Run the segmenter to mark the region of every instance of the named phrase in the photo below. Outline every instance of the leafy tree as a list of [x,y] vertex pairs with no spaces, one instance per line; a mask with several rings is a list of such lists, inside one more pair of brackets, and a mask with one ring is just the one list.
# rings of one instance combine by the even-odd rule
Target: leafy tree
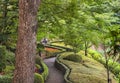
[[16,37],[17,35],[16,30],[18,25],[16,24],[18,24],[17,20],[18,22],[18,13],[17,15],[18,11],[18,7],[17,2],[19,1],[13,0],[1,0],[0,3],[0,28],[1,26],[0,31],[0,44],[5,45],[6,45],[6,46],[8,50],[8,46],[9,48],[13,43],[13,41],[15,45],[16,42]]

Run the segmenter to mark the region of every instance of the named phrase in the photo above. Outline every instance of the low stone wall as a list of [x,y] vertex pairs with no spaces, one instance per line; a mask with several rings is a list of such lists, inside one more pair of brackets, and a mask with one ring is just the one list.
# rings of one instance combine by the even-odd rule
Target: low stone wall
[[55,67],[59,70],[63,72],[64,76],[65,83],[72,83],[72,81],[70,81],[69,76],[69,75],[71,71],[71,69],[66,65],[62,63],[59,59],[60,54],[58,54],[55,61]]

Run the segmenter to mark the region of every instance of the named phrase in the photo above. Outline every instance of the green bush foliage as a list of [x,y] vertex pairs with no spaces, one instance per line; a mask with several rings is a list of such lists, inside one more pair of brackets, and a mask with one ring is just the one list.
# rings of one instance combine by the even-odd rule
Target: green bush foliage
[[[38,56],[36,58],[36,63],[37,65],[36,66],[42,68],[43,68],[44,72],[43,70],[42,76],[44,80],[46,80],[49,72],[48,68],[46,64],[42,62],[41,58]],[[39,65],[40,66],[38,66],[38,65]]]
[[93,50],[89,50],[88,53],[91,57],[92,55],[92,59],[93,58],[96,60],[98,60],[102,58],[102,55],[99,53]]
[[42,75],[41,75],[37,73],[35,73],[34,76],[34,83],[44,83],[44,81]]
[[42,75],[45,81],[47,79],[49,72],[48,68],[46,64],[42,62],[43,67],[44,71],[42,74]]
[[35,64],[35,67],[39,69],[42,67],[38,64]]
[[15,54],[13,52],[7,51],[6,54],[6,58],[7,56],[6,61],[6,65],[14,65],[15,63]]
[[37,55],[35,58],[35,63],[41,65],[41,61],[42,61],[40,57],[40,56]]
[[1,72],[4,68],[5,70],[6,65],[14,65],[15,61],[15,58],[14,53],[13,53],[9,51],[8,52],[5,46],[1,46],[0,44],[0,70]]
[[6,68],[2,71],[6,74],[4,75],[13,75],[13,74],[15,67],[13,66],[6,66]]
[[12,83],[12,77],[8,76],[0,76],[0,83]]
[[[59,57],[60,62],[61,62],[66,65],[71,69],[71,71],[69,75],[69,80],[73,82],[71,83],[107,83],[107,76],[105,67],[97,61],[96,61],[91,58],[85,56],[80,53],[79,54],[77,53],[79,55],[82,57],[82,61],[81,63],[69,61],[68,60],[64,60],[64,58],[70,55],[72,55],[68,52],[64,52],[66,53],[61,53]],[[112,83],[117,83],[115,79],[113,78],[114,76],[112,73],[110,77],[112,78]]]
[[82,57],[79,55],[77,55],[71,54],[67,56],[62,59],[67,60],[75,62],[81,62],[82,61]]
[[[117,76],[120,80],[119,76],[120,70],[120,64],[119,63],[114,61],[111,59],[109,59],[108,65],[111,72],[115,74],[115,76]],[[89,54],[93,57],[92,58],[101,63],[105,66],[106,66],[106,62],[104,57],[97,52],[92,50],[89,50]]]
[[0,44],[0,72],[4,69],[6,65],[5,66],[6,60],[6,50],[5,46],[1,46]]

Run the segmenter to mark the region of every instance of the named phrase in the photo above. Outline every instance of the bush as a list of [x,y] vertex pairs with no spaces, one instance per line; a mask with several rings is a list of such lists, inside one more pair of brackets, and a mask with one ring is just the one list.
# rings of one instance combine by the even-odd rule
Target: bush
[[44,81],[42,75],[41,75],[37,73],[35,73],[34,76],[34,83],[44,83]]
[[82,61],[82,57],[79,55],[78,55],[71,54],[67,56],[63,58],[63,59],[75,62],[81,62]]
[[44,71],[42,74],[42,75],[45,81],[47,79],[49,72],[48,68],[46,64],[42,62],[43,67]]
[[7,56],[6,60],[6,64],[9,65],[14,65],[15,63],[15,54],[13,52],[7,51],[6,54],[6,58]]
[[13,74],[15,67],[13,66],[5,66],[7,67],[3,70],[5,74],[12,75],[13,75]]
[[[37,65],[36,66],[42,68],[43,70],[42,76],[44,80],[46,80],[49,72],[48,69],[48,68],[45,63],[42,62],[40,57],[38,55],[36,58],[36,63]],[[40,66],[38,66],[38,65],[39,65]]]
[[99,53],[93,50],[89,50],[88,53],[88,54],[92,56],[92,58],[93,58],[98,61],[101,57],[102,59],[102,55]]
[[[109,59],[108,66],[109,67],[111,72],[120,79],[119,77],[120,75],[119,76],[120,70],[120,64],[117,62],[113,62],[113,60],[111,59]],[[106,67],[106,62],[105,57],[104,57],[95,51],[91,50],[89,50],[89,54],[93,57],[90,57],[101,63]]]
[[4,69],[6,65],[5,66],[6,60],[6,50],[5,46],[1,46],[0,44],[0,72]]
[[8,76],[0,76],[0,83],[12,83],[12,77]]
[[120,72],[120,65],[119,65],[113,69],[113,73],[116,75],[118,75]]
[[6,65],[14,65],[15,61],[15,58],[14,53],[13,53],[9,51],[7,51],[5,46],[1,46],[0,44],[0,73],[4,68],[5,70]]
[[35,63],[41,65],[41,60],[40,56],[36,56],[35,59]]
[[38,64],[35,64],[35,66],[38,70],[39,69],[42,67]]

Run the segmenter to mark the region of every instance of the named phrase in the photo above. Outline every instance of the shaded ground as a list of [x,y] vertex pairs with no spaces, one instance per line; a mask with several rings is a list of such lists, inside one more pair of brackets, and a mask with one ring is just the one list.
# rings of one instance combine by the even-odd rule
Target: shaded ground
[[48,78],[45,83],[64,83],[64,76],[62,72],[58,70],[54,67],[55,57],[54,58],[44,59],[44,61],[48,67],[49,69],[49,74]]

